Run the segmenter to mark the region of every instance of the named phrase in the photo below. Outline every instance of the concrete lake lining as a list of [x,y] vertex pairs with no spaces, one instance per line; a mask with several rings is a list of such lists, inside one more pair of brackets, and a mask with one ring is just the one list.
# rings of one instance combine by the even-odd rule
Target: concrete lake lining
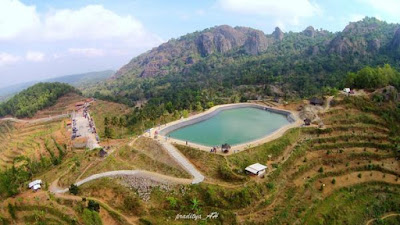
[[[289,123],[289,124],[284,126],[269,134],[261,138],[244,143],[241,143],[236,145],[232,145],[232,148],[235,152],[243,150],[247,148],[267,142],[281,136],[285,131],[293,127],[300,126],[302,123],[302,121],[290,111],[279,109],[269,107],[252,103],[238,103],[236,104],[231,104],[215,106],[207,111],[190,117],[185,119],[178,120],[165,125],[166,126],[162,128],[158,128],[158,135],[162,137],[162,141],[168,139],[169,142],[181,144],[187,144],[183,140],[171,138],[165,138],[169,133],[178,129],[198,123],[211,118],[215,116],[219,113],[225,110],[241,108],[254,108],[280,114],[285,116]],[[210,147],[205,145],[194,143],[190,143],[189,146],[203,150],[209,151]]]

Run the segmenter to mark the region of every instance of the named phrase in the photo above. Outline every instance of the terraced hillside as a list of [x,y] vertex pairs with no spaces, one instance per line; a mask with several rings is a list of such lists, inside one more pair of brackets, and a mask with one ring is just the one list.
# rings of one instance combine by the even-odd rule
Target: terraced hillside
[[[336,104],[326,113],[319,116],[325,124],[324,130],[314,127],[297,128],[287,132],[285,136],[272,142],[226,157],[207,153],[184,146],[177,146],[181,151],[206,177],[206,183],[192,189],[191,193],[185,195],[184,199],[200,199],[203,212],[219,211],[223,215],[236,214],[235,221],[241,224],[362,224],[370,219],[381,217],[387,213],[399,212],[400,197],[397,193],[400,189],[400,167],[397,154],[396,139],[392,132],[397,125],[398,121],[389,122],[391,117],[387,114],[392,105],[378,104],[362,98],[346,98],[341,100],[335,99]],[[269,165],[268,174],[263,178],[244,176],[243,169],[248,165],[257,162]],[[156,223],[157,219],[150,219],[157,214],[152,214],[145,218]],[[181,207],[187,206],[184,200]],[[179,199],[183,196],[173,195]]]
[[[336,97],[328,111],[322,110],[319,116],[325,127],[310,126],[291,129],[278,139],[233,155],[226,156],[197,150],[187,146],[175,145],[181,152],[205,177],[204,182],[197,185],[175,184],[168,185],[151,182],[144,178],[124,176],[113,178],[103,178],[86,183],[79,187],[79,195],[94,198],[101,204],[100,216],[104,224],[166,224],[199,224],[194,220],[175,220],[176,215],[200,214],[204,218],[211,213],[218,212],[218,218],[206,219],[209,224],[367,224],[381,224],[386,221],[389,223],[397,220],[396,216],[400,211],[400,192],[399,138],[400,116],[396,102],[375,102],[367,97]],[[54,182],[64,188],[77,181],[97,173],[116,170],[141,169],[178,178],[189,178],[187,174],[164,152],[159,143],[147,138],[142,137],[133,139],[108,140],[109,156],[100,158],[97,151],[78,151],[68,152],[61,163],[38,175],[48,184]],[[22,203],[14,202],[18,217],[16,221],[32,221],[38,218],[37,213],[29,212],[37,205],[39,210],[47,212],[46,217],[64,223],[55,210],[61,211],[79,224],[83,222],[85,205],[79,197],[68,195],[58,196],[68,200],[57,200],[54,206],[47,209],[37,202]],[[264,177],[251,177],[244,174],[244,167],[256,162],[268,165],[268,171]],[[21,128],[11,122],[6,122],[1,129],[7,133],[1,138],[7,138]],[[36,125],[19,132],[22,140],[28,134],[48,125]],[[62,126],[62,121],[51,123],[53,127]],[[50,142],[54,133],[45,134]],[[7,220],[12,221],[10,213],[5,212]],[[300,104],[296,102],[286,107],[294,107]],[[58,133],[55,137],[60,137],[63,133]],[[58,210],[65,206],[66,210]],[[52,130],[51,126],[45,130]],[[44,146],[46,141],[42,140]]]
[[19,123],[8,121],[0,121],[0,130],[1,128],[0,141],[2,144],[0,148],[0,168],[4,168],[11,165],[15,159],[21,156],[25,156],[34,160],[40,160],[43,155],[49,158],[54,158],[58,157],[61,151],[66,151],[68,142],[70,138],[65,127],[66,123],[66,119],[57,119],[50,121],[37,123],[19,122]]
[[[299,222],[307,224],[326,224],[335,222],[341,224],[362,224],[366,218],[376,217],[383,213],[397,210],[398,198],[391,198],[391,202],[383,204],[384,199],[391,197],[390,193],[399,188],[395,184],[399,184],[400,168],[394,147],[394,142],[390,137],[387,123],[377,115],[360,110],[353,105],[353,101],[344,101],[322,117],[322,118],[328,128],[322,130],[315,128],[307,128],[302,130],[303,142],[297,144],[288,160],[278,166],[277,170],[271,173],[266,179],[275,184],[276,192],[266,197],[267,204],[250,206],[251,210],[243,210],[239,215],[238,219],[243,222],[248,221],[260,222],[265,220],[265,215],[270,215],[272,224],[278,224]],[[365,191],[375,189],[381,190],[374,193],[365,194]],[[379,198],[377,202],[372,201],[375,197]],[[360,192],[360,198],[354,193]],[[349,199],[344,200],[337,196]]]

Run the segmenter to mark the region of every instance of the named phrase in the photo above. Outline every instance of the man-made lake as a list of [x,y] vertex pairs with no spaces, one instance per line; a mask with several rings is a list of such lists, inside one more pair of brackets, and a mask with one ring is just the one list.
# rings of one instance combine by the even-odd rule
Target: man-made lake
[[272,133],[282,127],[290,123],[286,115],[268,111],[252,107],[246,107],[244,108],[236,108],[223,110],[210,118],[204,120],[172,131],[166,135],[176,139],[177,139],[207,146],[221,146],[221,144],[227,143],[230,145],[235,145],[244,143],[262,138]]

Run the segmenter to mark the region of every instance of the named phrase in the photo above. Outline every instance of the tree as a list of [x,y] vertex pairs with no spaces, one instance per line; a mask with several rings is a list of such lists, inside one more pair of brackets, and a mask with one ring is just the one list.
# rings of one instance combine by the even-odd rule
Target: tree
[[77,185],[73,184],[71,184],[69,188],[69,192],[74,195],[78,195],[79,191],[79,189]]
[[183,110],[182,112],[182,116],[185,118],[187,118],[189,114],[188,110]]
[[97,202],[93,200],[89,200],[88,203],[87,209],[88,208],[90,210],[98,212],[100,211],[100,206],[98,202],[97,204]]
[[323,173],[324,169],[323,171],[323,167],[320,167],[318,171],[319,173]]
[[104,129],[104,136],[107,138],[112,138],[112,130],[109,126],[105,126]]
[[15,207],[10,203],[9,202],[7,209],[8,207],[8,211],[12,219],[16,219]]
[[119,120],[119,125],[118,123],[119,127],[121,127],[125,126],[125,119],[122,117],[120,117]]
[[118,121],[118,118],[115,116],[113,116],[111,122],[111,123],[113,126],[117,125]]
[[208,107],[206,108],[212,108],[214,106],[214,102],[210,101],[211,102],[207,102],[206,106]]
[[200,102],[196,102],[196,106],[194,107],[196,107],[196,111],[203,111],[203,108]]

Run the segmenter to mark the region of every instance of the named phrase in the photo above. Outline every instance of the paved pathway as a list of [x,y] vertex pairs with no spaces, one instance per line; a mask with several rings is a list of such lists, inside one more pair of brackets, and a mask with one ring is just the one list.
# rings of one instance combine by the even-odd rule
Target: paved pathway
[[185,158],[173,145],[165,141],[164,142],[160,142],[170,155],[172,157],[190,174],[194,177],[192,184],[196,184],[201,182],[204,180],[204,176]]

